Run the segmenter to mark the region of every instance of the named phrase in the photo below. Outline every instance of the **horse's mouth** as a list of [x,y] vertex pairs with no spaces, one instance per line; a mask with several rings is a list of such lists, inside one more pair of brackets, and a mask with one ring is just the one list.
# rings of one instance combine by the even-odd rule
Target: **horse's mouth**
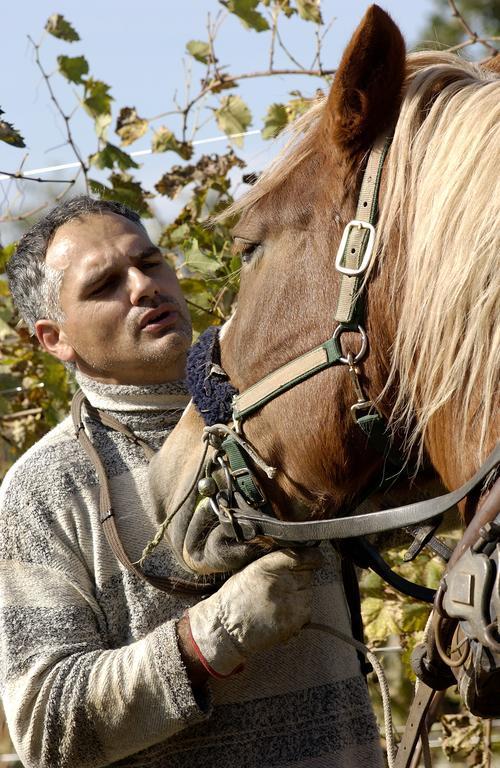
[[205,501],[199,504],[193,514],[185,532],[182,547],[182,564],[195,573],[205,575],[238,570],[271,549],[273,545],[270,540],[260,537],[248,543],[239,543],[225,533],[215,517],[210,505]]

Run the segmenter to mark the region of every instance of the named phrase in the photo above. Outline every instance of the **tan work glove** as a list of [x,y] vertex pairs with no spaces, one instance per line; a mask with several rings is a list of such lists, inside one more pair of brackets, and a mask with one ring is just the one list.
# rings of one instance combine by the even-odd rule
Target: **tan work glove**
[[247,657],[290,639],[310,620],[313,571],[322,565],[323,557],[317,548],[296,551],[289,550],[272,552],[255,561],[233,576],[213,595],[190,608],[187,614],[189,618],[193,648],[198,658],[208,672],[215,677],[226,677],[241,669]]

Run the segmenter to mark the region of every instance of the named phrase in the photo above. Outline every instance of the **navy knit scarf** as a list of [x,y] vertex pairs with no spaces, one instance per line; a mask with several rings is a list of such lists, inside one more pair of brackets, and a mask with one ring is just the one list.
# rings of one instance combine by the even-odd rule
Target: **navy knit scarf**
[[187,363],[187,386],[192,398],[207,426],[219,423],[227,424],[231,419],[232,411],[232,397],[238,394],[238,390],[231,385],[226,374],[221,367],[219,336],[220,327],[212,326],[205,331],[189,351]]

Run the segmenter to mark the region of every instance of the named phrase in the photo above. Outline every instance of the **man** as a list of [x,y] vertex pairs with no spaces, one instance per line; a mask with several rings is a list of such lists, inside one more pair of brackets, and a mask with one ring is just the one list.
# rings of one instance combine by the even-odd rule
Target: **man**
[[[11,734],[24,765],[43,768],[98,768],[108,766],[162,768],[200,766],[218,768],[288,766],[303,767],[379,765],[378,736],[355,654],[347,645],[332,646],[320,635],[298,631],[310,618],[312,600],[316,618],[348,631],[348,617],[333,555],[315,576],[320,560],[316,551],[268,553],[227,580],[217,593],[203,600],[186,594],[161,592],[122,567],[108,546],[99,521],[99,481],[67,418],[29,451],[10,470],[2,488],[0,526],[0,659],[1,691]],[[130,559],[136,562],[157,526],[147,483],[148,462],[138,443],[103,423],[96,408],[119,421],[155,450],[162,444],[189,400],[182,379],[191,330],[187,309],[175,276],[133,212],[121,205],[79,197],[54,209],[22,238],[8,268],[11,290],[22,317],[47,351],[75,369],[77,380],[88,401],[84,427],[104,465],[119,536]],[[186,578],[164,542],[149,560],[149,575]]]

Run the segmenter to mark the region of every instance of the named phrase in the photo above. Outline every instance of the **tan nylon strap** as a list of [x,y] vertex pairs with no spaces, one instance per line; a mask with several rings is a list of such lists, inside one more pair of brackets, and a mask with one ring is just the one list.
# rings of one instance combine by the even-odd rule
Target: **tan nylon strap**
[[270,394],[280,390],[286,383],[299,378],[327,363],[328,359],[328,353],[324,346],[315,348],[275,370],[234,398],[233,403],[234,418],[239,418],[239,414],[245,411],[253,405],[262,401]]
[[77,438],[82,448],[91,462],[97,474],[99,482],[99,506],[100,522],[109,545],[115,556],[124,567],[136,576],[162,591],[206,595],[214,591],[214,587],[209,584],[201,584],[191,581],[173,578],[148,575],[139,567],[130,561],[121,541],[116,526],[110,497],[109,484],[103,464],[86,431],[82,415],[83,404],[91,416],[98,419],[105,425],[121,433],[143,448],[145,454],[148,459],[155,453],[152,448],[139,438],[130,430],[112,417],[99,411],[89,404],[83,392],[79,389],[73,398],[71,412]]
[[[390,142],[386,136],[382,136],[377,139],[372,148],[368,159],[361,186],[355,218],[358,221],[373,224],[376,218],[377,208],[378,189],[383,162]],[[345,323],[353,322],[353,318],[361,276],[353,276],[342,274],[337,306],[335,314],[335,318],[338,322]],[[362,263],[364,251],[368,241],[368,230],[360,228],[351,227],[342,254],[342,265],[350,269],[358,269]]]

